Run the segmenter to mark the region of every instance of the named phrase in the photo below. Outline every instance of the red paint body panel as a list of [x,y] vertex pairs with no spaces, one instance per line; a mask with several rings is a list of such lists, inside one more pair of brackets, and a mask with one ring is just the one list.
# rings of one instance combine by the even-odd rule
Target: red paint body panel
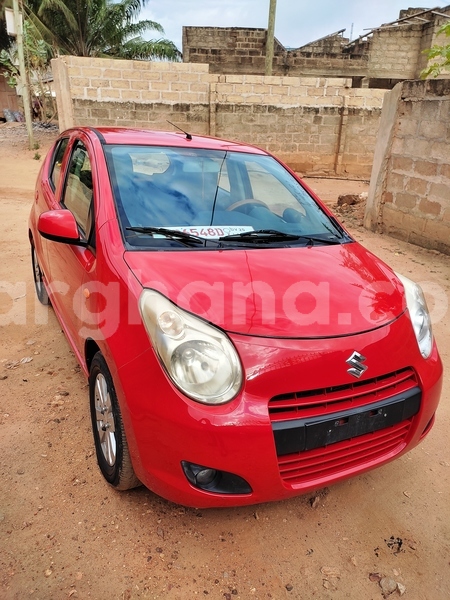
[[[246,369],[246,379],[243,392],[236,400],[222,407],[204,407],[183,397],[167,380],[159,369],[142,370],[142,357],[128,364],[119,373],[126,397],[134,399],[128,403],[134,425],[140,466],[139,476],[150,489],[174,501],[197,506],[224,506],[226,498],[203,492],[203,499],[173,468],[183,460],[204,463],[206,459],[217,468],[234,472],[249,481],[254,493],[247,497],[234,497],[233,504],[248,504],[305,493],[384,463],[416,445],[437,407],[441,386],[441,365],[435,349],[425,371],[421,368],[423,360],[418,352],[413,352],[413,363],[421,372],[420,384],[426,391],[420,413],[414,419],[406,439],[395,448],[375,459],[368,458],[347,469],[335,469],[332,476],[316,477],[303,484],[288,486],[281,479],[268,410],[269,399],[273,396],[289,392],[349,383],[351,378],[344,367],[349,345],[347,337],[328,340],[275,340],[232,336]],[[350,347],[358,347],[373,367],[371,377],[404,367],[405,348],[413,348],[416,344],[408,319],[405,315],[391,325],[372,332],[352,337]],[[404,344],[392,348],[390,341],[394,335],[402,337]],[[154,361],[150,349],[145,362],[150,367]]]
[[[265,155],[264,151],[245,145],[195,136],[191,141],[181,134],[103,128],[98,132],[83,128],[61,134],[70,140],[61,168],[61,180],[55,190],[49,179],[53,152],[48,153],[39,175],[29,222],[30,240],[34,243],[54,310],[86,375],[89,371],[88,345],[95,343],[105,357],[115,383],[135,472],[140,480],[154,492],[174,502],[199,507],[243,505],[282,499],[316,489],[380,465],[414,448],[432,425],[442,386],[442,365],[435,344],[427,360],[420,353],[404,298],[403,287],[391,269],[355,241],[342,244],[283,248],[183,249],[166,251],[127,250],[121,232],[102,145],[107,144],[130,144],[217,149]],[[222,406],[203,405],[188,398],[175,387],[160,364],[141,319],[137,303],[144,287],[156,289],[183,309],[197,315],[228,333],[243,367],[243,385],[237,397]],[[272,424],[293,418],[290,413],[326,415],[372,403],[411,388],[421,390],[421,401],[418,413],[393,427],[295,455],[277,456]],[[87,248],[44,240],[38,231],[39,215],[48,210],[66,210],[60,203],[70,153],[77,139],[83,141],[90,154],[94,186],[95,247]],[[252,494],[222,494],[199,490],[189,483],[180,466],[183,460],[239,475],[251,485]],[[368,370],[356,381],[349,372],[347,361],[354,350],[364,356]],[[287,414],[272,408],[280,395],[288,408]]]
[[401,286],[392,270],[356,242],[336,246],[213,251],[209,252],[177,252],[167,253],[127,252],[124,259],[143,286],[157,289],[181,307],[198,315],[230,332],[259,336],[290,337],[331,337],[368,331],[391,322],[406,309]]

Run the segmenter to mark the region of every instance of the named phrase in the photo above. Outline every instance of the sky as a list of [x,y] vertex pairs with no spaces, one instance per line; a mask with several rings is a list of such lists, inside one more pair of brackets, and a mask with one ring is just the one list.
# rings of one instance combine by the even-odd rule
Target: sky
[[[372,28],[398,19],[400,10],[410,7],[432,8],[447,6],[447,2],[416,0],[311,0],[307,2],[300,0],[277,0],[276,13],[275,36],[283,46],[295,48],[345,28],[344,36],[353,39],[365,33],[365,28]],[[238,27],[267,28],[270,0],[147,0],[147,6],[140,13],[140,19],[149,19],[157,22],[164,27],[165,37],[171,40],[182,50],[182,26]],[[160,35],[152,31],[150,38],[157,39]]]

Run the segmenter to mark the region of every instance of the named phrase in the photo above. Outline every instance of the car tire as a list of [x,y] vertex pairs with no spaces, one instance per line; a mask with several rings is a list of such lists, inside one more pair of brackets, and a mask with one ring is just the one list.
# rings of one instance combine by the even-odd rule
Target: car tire
[[34,283],[37,297],[40,303],[44,305],[49,305],[50,303],[48,294],[43,281],[43,275],[40,267],[35,248],[33,241],[31,244],[31,254],[33,274]]
[[102,474],[110,485],[119,490],[127,490],[141,485],[135,474],[132,464],[120,409],[111,374],[102,353],[97,352],[92,361],[90,369],[89,382],[90,406],[93,434],[98,464]]

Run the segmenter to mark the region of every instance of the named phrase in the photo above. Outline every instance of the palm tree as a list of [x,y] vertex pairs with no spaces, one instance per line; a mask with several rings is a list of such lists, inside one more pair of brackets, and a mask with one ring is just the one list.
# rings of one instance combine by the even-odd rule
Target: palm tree
[[167,39],[145,40],[142,36],[150,30],[163,34],[164,30],[160,24],[149,20],[137,21],[140,11],[149,0],[28,0],[29,18],[44,39],[53,46],[55,54],[68,54],[78,56],[110,57],[149,60],[153,59],[179,61],[182,55],[173,42]]

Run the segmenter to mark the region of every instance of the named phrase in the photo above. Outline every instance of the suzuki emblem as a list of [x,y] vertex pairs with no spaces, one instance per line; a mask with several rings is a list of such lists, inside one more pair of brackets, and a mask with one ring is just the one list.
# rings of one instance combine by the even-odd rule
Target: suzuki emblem
[[364,356],[356,351],[354,351],[350,357],[345,361],[352,367],[347,370],[347,372],[356,378],[360,378],[361,376],[368,368],[367,366],[363,364],[366,359]]

